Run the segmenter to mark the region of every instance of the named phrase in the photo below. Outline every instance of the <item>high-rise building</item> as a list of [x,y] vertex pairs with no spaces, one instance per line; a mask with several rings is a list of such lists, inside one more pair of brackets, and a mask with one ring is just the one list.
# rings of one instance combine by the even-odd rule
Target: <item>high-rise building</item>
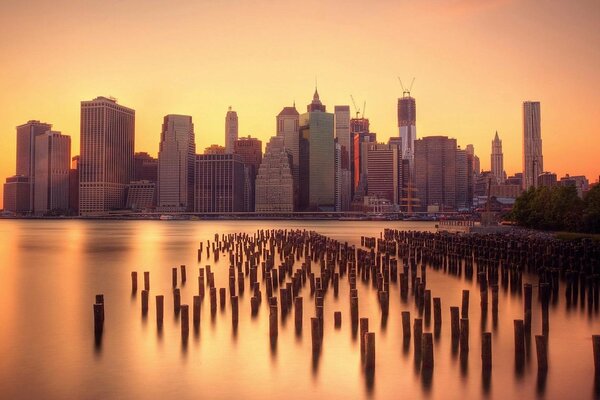
[[134,155],[134,174],[133,181],[137,181],[146,180],[152,182],[158,182],[158,159],[151,156],[145,152],[136,152]]
[[79,211],[81,215],[86,215],[124,208],[126,199],[126,189],[133,175],[134,164],[133,160],[134,150],[135,120],[135,110],[117,104],[115,99],[103,97],[98,97],[92,101],[81,101],[81,127],[79,176],[80,186]]
[[336,159],[337,163],[336,168],[336,188],[337,192],[336,209],[339,211],[345,211],[349,210],[352,193],[351,176],[351,166],[350,162],[351,158],[353,143],[350,130],[350,108],[348,105],[334,106],[334,116],[335,138],[339,147],[339,154]]
[[79,214],[79,170],[78,166],[80,157],[78,155],[72,157],[71,162],[71,166],[69,172],[69,210],[70,214],[75,215]]
[[63,135],[59,132],[48,131],[45,134],[36,136],[35,141],[34,200],[34,213],[38,215],[43,215],[49,212],[59,212],[63,214],[67,214],[69,207],[69,177],[71,158],[71,136]]
[[[26,123],[16,127],[17,143],[16,168],[16,175],[24,176],[29,178],[29,183],[31,186],[29,193],[30,197],[27,204],[18,204],[19,210],[24,210],[33,211],[35,191],[34,188],[35,179],[34,175],[35,171],[35,138],[46,133],[52,129],[52,125],[35,120],[31,120]],[[24,183],[20,181],[20,186]]]
[[232,154],[205,154],[196,156],[195,181],[195,204],[194,211],[202,213],[214,213],[241,212],[245,211],[244,196],[245,169],[243,163],[238,155]]
[[334,134],[334,115],[326,112],[326,107],[321,102],[316,89],[312,101],[307,107],[307,113],[301,115],[299,120],[300,126],[299,130],[300,138],[300,183],[299,187],[300,197],[300,209],[305,210],[327,209],[332,211],[335,206],[335,157]]
[[410,91],[405,91],[402,98],[398,98],[397,111],[399,134],[402,140],[402,157],[409,160],[412,168],[414,157],[414,142],[416,139],[416,102],[414,98],[410,96]]
[[162,128],[161,139],[158,157],[158,181],[157,202],[159,211],[189,211],[193,208],[194,184],[195,138],[194,127],[191,116],[170,114],[164,117]]
[[367,155],[367,196],[388,200],[392,205],[399,205],[401,200],[402,192],[402,166],[401,147],[393,144],[378,144],[374,143],[369,145]]
[[480,174],[480,162],[479,157],[475,153],[473,144],[468,144],[465,149],[467,155],[468,169],[470,173],[468,177],[468,195],[467,197],[470,204],[473,205],[473,201],[475,193],[475,185],[478,178]]
[[537,188],[537,178],[543,170],[543,158],[541,132],[541,124],[540,103],[533,101],[527,101],[523,103],[523,189],[526,190],[533,186]]
[[299,114],[294,105],[293,107],[284,107],[280,113],[276,116],[276,128],[277,136],[284,137],[284,147],[288,150],[292,157],[292,163],[291,168],[294,181],[294,208],[298,208],[299,194],[300,169],[299,162]]
[[294,185],[292,171],[291,167],[292,163],[292,156],[287,148],[285,148],[285,138],[281,136],[276,136],[271,138],[266,147],[265,154],[259,168],[256,180],[256,212],[290,212],[294,211]]
[[[369,119],[362,117],[364,118],[352,118],[350,121],[351,147],[350,158],[351,166],[352,196],[356,198],[355,193],[358,189],[362,181],[366,180],[366,156],[368,148],[368,145],[376,142],[375,134],[370,133]],[[363,182],[363,187],[367,184]]]
[[246,211],[254,211],[255,207],[255,182],[257,173],[262,160],[262,143],[259,139],[248,136],[249,137],[237,139],[234,144],[234,153],[240,157],[246,168],[245,191],[245,195]]
[[19,175],[7,177],[3,187],[3,198],[4,210],[12,212],[16,214],[21,215],[31,212],[30,203],[30,189],[31,191],[30,177]]
[[505,182],[506,176],[503,167],[503,161],[502,142],[499,137],[497,131],[496,131],[494,139],[492,142],[491,163],[491,171],[495,179],[495,184],[501,184]]
[[238,137],[238,117],[236,111],[233,111],[230,106],[226,114],[225,125],[225,153],[229,154],[233,153],[234,149],[234,144]]
[[469,209],[472,201],[472,195],[470,198],[471,191],[468,184],[472,184],[472,167],[472,163],[469,162],[469,156],[466,150],[458,148],[456,151],[456,175],[455,179],[456,201],[456,208],[459,210]]
[[437,207],[441,210],[452,210],[456,209],[456,164],[457,148],[456,139],[451,139],[445,136],[430,136],[415,141],[415,151],[414,174],[416,192],[415,195],[420,199],[420,207],[425,212],[429,206]]

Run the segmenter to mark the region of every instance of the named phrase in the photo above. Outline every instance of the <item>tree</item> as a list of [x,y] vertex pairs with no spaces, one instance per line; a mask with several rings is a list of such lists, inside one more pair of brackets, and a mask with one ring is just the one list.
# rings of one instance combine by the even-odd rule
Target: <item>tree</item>
[[595,184],[589,191],[586,195],[584,199],[583,222],[583,229],[588,232],[595,233],[600,233],[600,184]]

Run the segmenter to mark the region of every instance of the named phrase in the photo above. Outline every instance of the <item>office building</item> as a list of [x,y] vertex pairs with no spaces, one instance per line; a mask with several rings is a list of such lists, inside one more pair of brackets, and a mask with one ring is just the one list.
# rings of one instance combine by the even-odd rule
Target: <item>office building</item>
[[71,162],[69,173],[69,214],[74,215],[79,215],[79,170],[78,166],[80,157],[78,155],[72,157]]
[[294,208],[298,208],[299,194],[299,169],[299,114],[294,104],[292,107],[284,107],[280,113],[276,116],[276,128],[277,136],[284,138],[284,146],[288,151],[292,158],[292,164],[291,166],[294,183]]
[[262,143],[259,139],[248,136],[248,137],[237,139],[234,143],[234,154],[238,155],[244,164],[246,169],[245,190],[245,197],[246,211],[254,211],[255,207],[255,182],[257,173],[262,160]]
[[402,194],[402,164],[401,147],[393,144],[370,144],[367,153],[367,196],[387,200],[394,205],[400,205]]
[[194,211],[201,213],[220,213],[241,212],[245,211],[244,193],[245,171],[244,165],[239,156],[234,154],[204,154],[195,156],[195,204]]
[[232,154],[234,150],[234,146],[235,142],[238,138],[238,116],[235,110],[234,112],[230,106],[226,114],[225,123],[225,152],[228,154]]
[[194,178],[195,142],[194,126],[190,115],[165,115],[162,127],[161,139],[158,157],[158,181],[157,202],[159,211],[183,212],[192,210],[194,191],[193,192]]
[[34,198],[34,213],[37,215],[44,215],[50,212],[62,214],[67,214],[69,207],[69,178],[71,159],[71,136],[63,135],[60,132],[48,131],[46,133],[36,136],[35,141]]
[[135,110],[117,104],[116,99],[102,97],[98,97],[92,101],[81,101],[81,126],[79,176],[80,191],[79,204],[79,211],[81,215],[87,215],[105,212],[111,210],[124,208],[126,199],[126,189],[133,175],[134,163]]
[[156,182],[145,180],[133,181],[128,185],[126,208],[141,211],[152,211],[156,206]]
[[31,188],[30,177],[19,175],[15,175],[7,178],[3,186],[3,204],[4,210],[20,215],[28,214],[31,210],[30,205],[30,192]]
[[557,185],[557,175],[554,173],[548,172],[544,172],[538,176],[538,187],[552,187]]
[[456,186],[456,164],[457,148],[456,139],[452,139],[445,136],[429,136],[415,141],[414,177],[415,181],[416,195],[420,201],[420,207],[422,211],[427,211],[429,207],[443,211],[448,211],[455,210],[457,205]]
[[334,116],[335,138],[339,147],[339,155],[336,151],[336,210],[341,211],[345,211],[349,210],[352,193],[351,176],[351,166],[350,162],[352,151],[353,143],[350,130],[350,107],[346,105],[334,106]]
[[294,211],[294,185],[291,164],[292,166],[292,156],[287,148],[285,148],[285,138],[281,136],[276,136],[271,138],[266,147],[265,154],[258,170],[258,174],[256,180],[256,212],[290,212]]
[[158,159],[151,156],[145,152],[136,152],[134,155],[134,174],[133,181],[137,181],[146,180],[152,182],[158,182]]
[[416,102],[414,98],[410,96],[410,91],[405,91],[402,98],[398,98],[397,111],[397,115],[399,131],[399,135],[402,140],[402,157],[409,160],[412,168],[414,157],[414,142],[416,139]]
[[494,139],[492,142],[491,161],[491,171],[494,177],[496,184],[501,184],[505,182],[506,176],[503,166],[503,161],[502,142],[499,137],[497,131],[496,131]]
[[523,189],[526,190],[532,187],[537,187],[537,177],[543,172],[543,158],[541,132],[540,102],[527,101],[523,103]]

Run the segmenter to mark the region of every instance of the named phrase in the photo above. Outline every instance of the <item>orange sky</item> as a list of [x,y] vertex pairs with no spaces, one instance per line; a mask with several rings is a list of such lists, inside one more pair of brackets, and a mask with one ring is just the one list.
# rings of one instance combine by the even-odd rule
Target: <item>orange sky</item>
[[156,155],[163,115],[170,113],[193,115],[198,150],[214,143],[224,144],[224,118],[229,104],[238,112],[241,137],[249,134],[265,141],[275,133],[275,114],[295,100],[301,113],[311,98],[316,75],[322,102],[332,111],[334,105],[351,104],[350,93],[361,104],[367,101],[366,114],[380,141],[397,134],[396,101],[402,92],[396,76],[408,82],[415,75],[413,94],[417,101],[417,137],[440,134],[456,137],[462,147],[472,142],[485,170],[489,167],[489,156],[494,130],[498,130],[504,145],[505,168],[509,174],[521,170],[522,123],[521,106],[523,100],[541,100],[544,168],[562,174],[584,174],[594,182],[600,174],[598,155],[600,147],[600,1],[596,0],[558,1],[476,0],[291,1],[115,0],[32,0],[3,3],[0,19],[0,127],[1,141],[0,180],[15,173],[15,126],[34,118],[54,124],[54,128],[72,136],[72,154],[79,153],[79,102],[101,95],[117,97],[120,103],[136,109],[136,149]]

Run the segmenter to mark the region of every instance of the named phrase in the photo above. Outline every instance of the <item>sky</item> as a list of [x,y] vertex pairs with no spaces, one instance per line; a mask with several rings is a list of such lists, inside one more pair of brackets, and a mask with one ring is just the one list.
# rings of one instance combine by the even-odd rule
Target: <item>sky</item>
[[415,77],[412,94],[417,104],[417,136],[444,135],[456,138],[462,149],[472,143],[484,169],[490,169],[491,142],[497,130],[503,142],[504,166],[509,175],[522,170],[522,101],[541,101],[544,169],[558,174],[585,175],[594,183],[600,174],[600,0],[422,0],[340,1],[102,0],[4,0],[0,14],[0,170],[0,180],[15,173],[16,126],[33,119],[53,124],[53,129],[72,136],[72,155],[79,154],[80,101],[102,96],[115,96],[120,104],[136,109],[136,149],[157,156],[162,120],[165,114],[185,114],[193,116],[198,153],[212,143],[224,144],[225,115],[229,105],[238,112],[240,136],[252,135],[266,142],[275,132],[275,117],[283,107],[294,103],[304,113],[317,84],[321,99],[331,113],[335,105],[352,105],[351,94],[361,110],[366,101],[365,114],[381,142],[398,135],[396,107],[402,92],[398,77],[407,85]]

